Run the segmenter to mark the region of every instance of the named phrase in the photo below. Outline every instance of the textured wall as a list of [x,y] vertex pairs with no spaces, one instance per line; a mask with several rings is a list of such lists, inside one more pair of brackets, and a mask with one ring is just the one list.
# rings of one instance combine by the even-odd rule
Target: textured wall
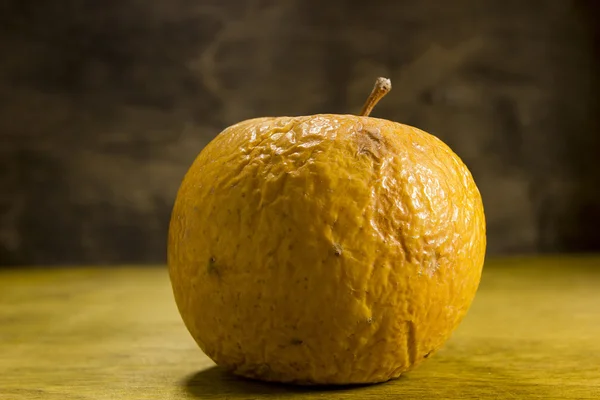
[[593,1],[385,1],[359,2],[228,0],[219,1],[161,0],[146,2],[133,0],[81,1],[7,0],[0,7],[0,264],[163,262],[170,207],[183,174],[199,150],[224,127],[245,118],[267,115],[295,115],[323,112],[357,112],[378,74],[391,77],[395,88],[376,109],[373,115],[408,123],[434,133],[449,144],[471,168],[482,193],[487,211],[490,253],[600,250],[599,225],[599,129],[597,111],[597,15]]

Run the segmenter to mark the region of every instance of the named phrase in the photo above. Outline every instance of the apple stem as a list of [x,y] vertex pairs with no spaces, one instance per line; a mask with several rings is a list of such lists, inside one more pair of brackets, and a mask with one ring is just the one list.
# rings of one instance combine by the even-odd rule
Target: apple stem
[[376,104],[390,91],[392,87],[390,79],[381,77],[378,77],[376,81],[372,91],[366,101],[359,115],[362,116],[369,116]]

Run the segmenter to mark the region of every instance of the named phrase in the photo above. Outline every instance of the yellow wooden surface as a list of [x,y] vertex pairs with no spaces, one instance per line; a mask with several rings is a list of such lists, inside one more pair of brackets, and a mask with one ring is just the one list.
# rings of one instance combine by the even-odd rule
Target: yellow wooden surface
[[213,365],[196,346],[185,329],[175,308],[165,268],[85,268],[0,271],[0,399],[252,399],[256,398],[347,399],[524,399],[600,399],[600,257],[558,258],[497,260],[486,263],[482,284],[468,316],[444,348],[419,368],[398,380],[379,385],[351,388],[310,389],[260,383],[232,377]]

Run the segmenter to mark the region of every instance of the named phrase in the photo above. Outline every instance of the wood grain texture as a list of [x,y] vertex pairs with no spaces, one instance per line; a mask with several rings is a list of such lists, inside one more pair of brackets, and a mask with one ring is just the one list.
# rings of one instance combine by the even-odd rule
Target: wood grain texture
[[378,385],[349,388],[304,388],[267,384],[236,378],[219,369],[201,353],[183,326],[173,301],[165,268],[100,268],[0,270],[0,399],[229,399],[279,398],[362,399],[396,398],[409,399],[496,399],[500,398],[579,399],[600,399],[600,257],[559,257],[551,258],[493,260],[486,264],[482,284],[469,315],[444,348],[419,368],[398,380]]

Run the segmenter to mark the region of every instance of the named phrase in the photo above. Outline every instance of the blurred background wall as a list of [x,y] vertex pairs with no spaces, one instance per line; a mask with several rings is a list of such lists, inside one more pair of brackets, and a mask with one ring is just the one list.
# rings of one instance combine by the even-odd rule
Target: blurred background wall
[[164,263],[167,226],[172,203],[183,175],[201,148],[225,126],[254,116],[358,112],[377,75],[391,77],[395,89],[378,106],[373,115],[414,125],[433,133],[450,145],[470,167],[483,195],[488,221],[489,255],[600,250],[600,149],[598,4],[592,0],[501,1],[493,0],[418,1],[224,0],[203,1],[179,0],[78,0],[4,0],[0,6],[0,265],[27,265],[129,263]]

